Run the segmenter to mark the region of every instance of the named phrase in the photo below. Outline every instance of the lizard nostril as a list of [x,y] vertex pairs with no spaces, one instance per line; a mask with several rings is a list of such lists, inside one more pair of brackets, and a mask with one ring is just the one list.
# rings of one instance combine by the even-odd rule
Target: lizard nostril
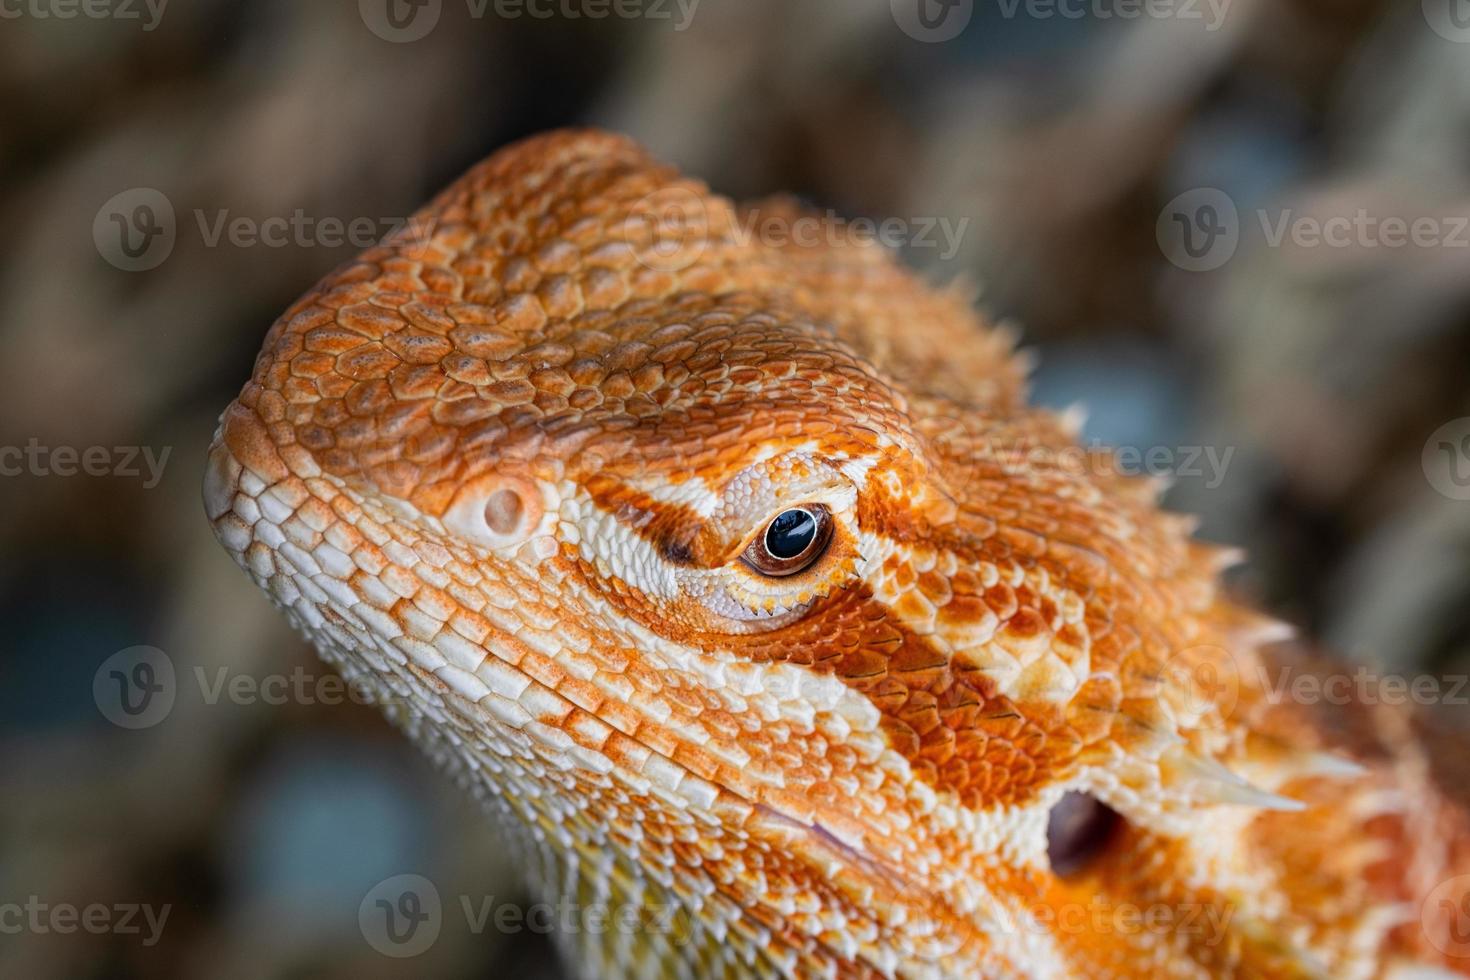
[[1083,869],[1107,844],[1122,820],[1118,813],[1090,795],[1077,792],[1067,792],[1050,811],[1047,828],[1048,852],[1052,869],[1058,875],[1066,876]]
[[521,524],[525,509],[521,496],[516,490],[507,487],[497,490],[490,495],[485,505],[485,522],[493,532],[503,535],[512,535]]

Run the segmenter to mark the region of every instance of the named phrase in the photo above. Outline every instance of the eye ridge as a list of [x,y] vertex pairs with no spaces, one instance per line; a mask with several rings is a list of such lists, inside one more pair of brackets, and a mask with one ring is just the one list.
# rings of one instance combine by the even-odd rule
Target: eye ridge
[[770,577],[781,577],[794,574],[808,568],[824,553],[831,538],[833,522],[829,510],[821,504],[805,504],[785,509],[776,516],[747,548],[741,560],[757,572]]

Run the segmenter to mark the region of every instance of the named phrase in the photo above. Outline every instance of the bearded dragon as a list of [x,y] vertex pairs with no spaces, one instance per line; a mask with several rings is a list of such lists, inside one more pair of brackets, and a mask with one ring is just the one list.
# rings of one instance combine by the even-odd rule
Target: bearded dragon
[[1157,482],[1121,475],[1105,453],[1077,457],[1078,418],[1026,405],[1026,363],[1010,333],[984,323],[963,291],[929,286],[875,243],[838,233],[770,239],[747,230],[811,217],[785,198],[736,206],[615,134],[564,130],[517,143],[475,167],[393,235],[328,276],[275,321],[240,396],[225,410],[208,458],[204,503],[218,540],[330,663],[377,694],[394,722],[489,806],[534,890],[569,903],[635,909],[634,927],[559,932],[568,967],[580,976],[1073,977],[1426,977],[1465,971],[1470,949],[1470,837],[1462,812],[1437,789],[1401,715],[1371,708],[1315,710],[1270,696],[1286,630],[1228,599],[1217,577],[1239,554],[1194,540],[1192,520],[1159,507]]

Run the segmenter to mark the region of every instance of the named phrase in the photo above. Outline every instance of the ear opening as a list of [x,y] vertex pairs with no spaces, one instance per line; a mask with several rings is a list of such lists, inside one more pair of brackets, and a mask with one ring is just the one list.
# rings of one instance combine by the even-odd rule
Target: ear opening
[[1047,832],[1048,854],[1053,872],[1063,877],[1069,877],[1082,873],[1106,850],[1124,824],[1123,816],[1089,794],[1078,792],[1067,792],[1049,813]]

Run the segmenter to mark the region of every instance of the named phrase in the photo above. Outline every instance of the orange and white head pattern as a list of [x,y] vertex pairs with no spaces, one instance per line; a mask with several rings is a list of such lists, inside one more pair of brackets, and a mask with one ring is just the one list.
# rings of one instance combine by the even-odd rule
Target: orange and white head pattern
[[205,505],[220,541],[332,664],[375,689],[393,719],[494,808],[537,889],[571,902],[630,902],[651,913],[637,928],[562,936],[571,964],[590,976],[1409,977],[1470,965],[1468,878],[1470,841],[1459,813],[1437,793],[1400,720],[1362,711],[1338,727],[1266,697],[1263,646],[1283,638],[1278,626],[1223,599],[1215,580],[1234,553],[1193,542],[1191,521],[1158,508],[1154,484],[1118,474],[1101,453],[1075,466],[1076,419],[1025,406],[1025,359],[954,290],[930,288],[868,242],[772,243],[748,233],[757,221],[800,221],[802,209],[783,199],[736,207],[612,134],[563,131],[516,144],[476,167],[391,238],[326,278],[275,322],[241,396],[225,411],[206,474]]

